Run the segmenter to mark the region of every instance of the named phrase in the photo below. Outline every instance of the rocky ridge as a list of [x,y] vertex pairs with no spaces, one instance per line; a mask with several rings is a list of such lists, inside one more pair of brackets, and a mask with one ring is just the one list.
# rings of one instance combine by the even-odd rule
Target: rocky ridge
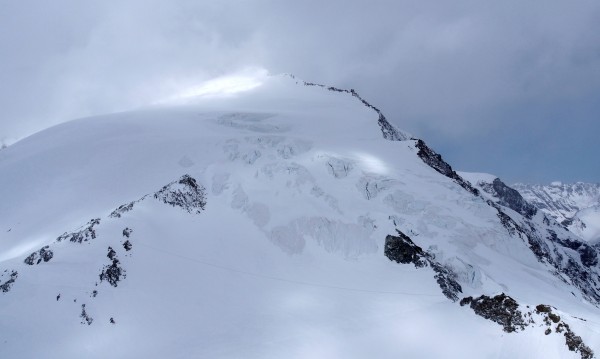
[[[184,175],[179,179],[166,185],[152,195],[146,195],[137,200],[116,208],[107,218],[119,220],[127,212],[133,210],[134,205],[148,198],[154,198],[160,202],[174,207],[178,207],[191,214],[200,214],[206,207],[206,189],[192,177],[188,175]],[[44,262],[48,262],[55,257],[52,247],[56,244],[63,242],[68,242],[76,244],[81,244],[98,238],[96,230],[101,224],[101,218],[91,220],[79,229],[72,232],[66,232],[58,237],[53,244],[44,246],[38,251],[32,253],[24,259],[25,263],[31,266]],[[109,246],[106,255],[110,262],[101,269],[98,277],[100,283],[106,282],[113,287],[117,287],[120,282],[126,278],[126,270],[123,263],[118,257],[117,251]],[[0,276],[0,291],[6,293],[14,286],[19,274],[15,271],[6,272]],[[121,244],[126,253],[133,249],[131,237],[133,230],[127,226],[123,231],[123,236],[127,239]],[[89,307],[84,302],[81,306],[80,318],[82,324],[91,325],[94,320],[88,312]],[[98,296],[98,289],[93,289],[91,298]],[[61,297],[60,292],[55,299],[59,301]],[[8,278],[2,281],[6,273]],[[100,284],[96,282],[96,287]]]
[[[321,84],[311,82],[303,81],[303,85],[308,86],[314,86],[326,89],[330,91],[349,94],[361,101],[366,107],[370,108],[376,112],[378,116],[378,122],[384,138],[391,141],[404,141],[409,139],[411,137],[394,127],[387,119],[380,109],[370,103],[361,96],[358,92],[353,89],[344,89],[332,86],[328,86]],[[289,75],[294,79],[296,78],[292,75]]]

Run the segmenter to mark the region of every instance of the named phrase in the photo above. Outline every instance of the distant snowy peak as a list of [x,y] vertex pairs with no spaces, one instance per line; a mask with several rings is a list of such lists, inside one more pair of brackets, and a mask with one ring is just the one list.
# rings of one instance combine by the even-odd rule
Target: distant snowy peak
[[573,232],[585,239],[589,241],[595,241],[600,240],[600,183],[585,183],[579,182],[571,184],[567,184],[559,182],[553,182],[549,185],[544,185],[536,184],[532,185],[524,184],[515,184],[514,188],[518,190],[528,202],[532,203],[536,207],[548,214],[566,226]]
[[559,182],[553,182],[549,185],[545,185],[535,184],[533,185],[518,183],[512,186],[517,190],[530,202],[540,209],[550,214],[554,217],[561,221],[572,218],[579,210],[600,205],[600,184],[578,182],[571,184],[566,184]]

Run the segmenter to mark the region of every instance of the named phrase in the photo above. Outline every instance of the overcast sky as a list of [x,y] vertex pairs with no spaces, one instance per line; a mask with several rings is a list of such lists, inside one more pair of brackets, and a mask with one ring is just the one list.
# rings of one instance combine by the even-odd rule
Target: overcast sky
[[203,81],[250,67],[262,67],[273,73],[292,73],[306,80],[353,88],[381,109],[392,122],[428,142],[458,170],[494,173],[509,182],[600,181],[600,3],[596,0],[556,1],[552,0],[362,1],[291,1],[107,0],[99,1],[63,0],[46,1],[0,0],[0,140],[9,142],[67,119],[139,107],[159,100]]

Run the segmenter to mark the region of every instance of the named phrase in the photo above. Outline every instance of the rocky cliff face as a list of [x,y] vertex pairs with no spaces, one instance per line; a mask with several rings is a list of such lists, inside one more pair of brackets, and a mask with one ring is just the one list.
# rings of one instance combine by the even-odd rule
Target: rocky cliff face
[[527,202],[518,191],[509,187],[497,178],[491,183],[483,183],[482,187],[486,193],[488,193],[499,200],[498,203],[503,206],[510,208],[527,218],[531,219],[535,215],[537,211],[536,207]]

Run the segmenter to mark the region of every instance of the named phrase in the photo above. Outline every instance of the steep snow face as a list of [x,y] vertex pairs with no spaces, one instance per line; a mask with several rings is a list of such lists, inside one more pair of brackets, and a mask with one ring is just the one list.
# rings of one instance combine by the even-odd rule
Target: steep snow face
[[[0,340],[1,357],[208,357],[212,358],[317,357],[540,357],[584,357],[585,346],[568,351],[566,331],[554,327],[568,324],[570,338],[598,351],[600,323],[596,297],[597,263],[593,263],[594,253],[583,253],[559,243],[580,244],[558,225],[551,240],[542,214],[522,215],[473,187],[423,143],[382,122],[381,112],[350,91],[309,86],[289,78],[275,77],[239,97],[200,99],[184,106],[159,108],[72,121],[37,134],[0,151]],[[533,308],[541,303],[553,306],[563,322],[546,321]],[[470,307],[460,307],[457,302],[468,295]],[[510,306],[511,318],[502,315],[503,306]],[[502,305],[490,310],[488,302]]]
[[566,226],[572,231],[584,239],[593,243],[600,242],[600,184],[586,183],[579,182],[572,184],[564,184],[560,182],[554,182],[549,185],[538,185],[516,184],[514,186],[528,201]]

